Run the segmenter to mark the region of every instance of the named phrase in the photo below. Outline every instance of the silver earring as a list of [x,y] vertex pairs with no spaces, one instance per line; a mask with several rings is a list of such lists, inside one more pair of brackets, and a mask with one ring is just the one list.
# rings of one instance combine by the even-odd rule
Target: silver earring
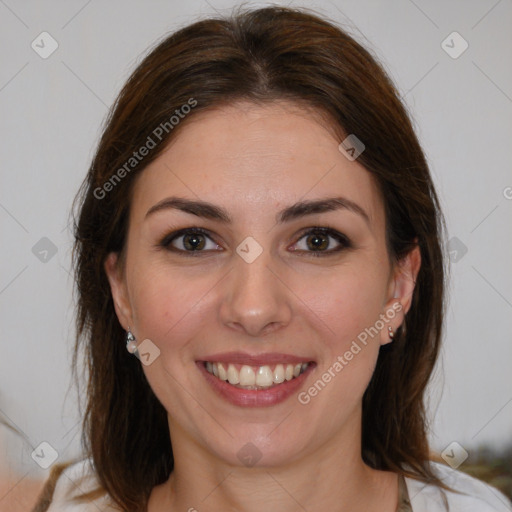
[[129,327],[127,332],[126,339],[126,347],[129,353],[134,354],[136,353],[137,349],[136,339],[130,330],[130,328]]
[[391,326],[388,326],[388,332],[390,340],[393,340],[394,336],[394,332]]

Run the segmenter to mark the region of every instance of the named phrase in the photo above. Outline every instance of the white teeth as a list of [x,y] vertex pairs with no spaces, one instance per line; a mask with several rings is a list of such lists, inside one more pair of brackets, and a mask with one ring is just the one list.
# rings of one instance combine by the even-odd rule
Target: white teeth
[[243,365],[239,373],[239,382],[241,386],[254,386],[256,382],[256,378],[254,370],[250,366],[244,365]]
[[223,363],[219,363],[217,364],[218,370],[218,377],[222,380],[227,380],[227,373],[222,364]]
[[218,363],[208,361],[205,365],[207,371],[222,380],[227,381],[232,385],[239,387],[247,387],[251,389],[266,388],[291,380],[297,377],[308,368],[309,363],[289,364],[277,364],[272,372],[270,365],[264,365],[256,368],[248,365],[243,365],[239,372],[234,364]]
[[273,381],[273,375],[271,370],[269,366],[261,366],[258,370],[256,376],[256,385],[261,386],[267,387],[272,385]]
[[285,378],[285,372],[284,368],[282,364],[277,364],[274,370],[273,379],[273,381],[275,384],[284,382]]
[[227,380],[228,380],[230,384],[234,385],[235,384],[239,384],[239,373],[236,369],[233,364],[229,364],[227,374]]

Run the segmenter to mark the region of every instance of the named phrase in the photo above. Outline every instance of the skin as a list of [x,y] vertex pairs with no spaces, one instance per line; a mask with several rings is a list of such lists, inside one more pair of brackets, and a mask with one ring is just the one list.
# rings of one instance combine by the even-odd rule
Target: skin
[[[387,327],[398,328],[408,309],[421,259],[417,248],[399,263],[390,261],[385,242],[385,218],[382,197],[370,173],[356,161],[349,161],[338,149],[339,142],[320,118],[296,105],[283,102],[263,105],[237,104],[196,114],[164,151],[138,178],[134,188],[125,257],[121,265],[117,254],[110,254],[105,264],[119,320],[126,331],[129,327],[139,342],[149,338],[161,352],[151,365],[142,367],[153,390],[167,411],[176,466],[168,481],[154,488],[148,506],[149,511],[194,509],[201,511],[321,510],[394,512],[397,505],[397,474],[370,469],[361,459],[361,408],[363,394],[371,378],[381,344],[390,342]],[[306,406],[293,397],[270,407],[242,408],[223,400],[211,389],[194,362],[217,352],[244,351],[253,354],[276,352],[303,355],[317,364],[300,391],[307,390],[351,345],[361,331],[373,324],[395,304],[404,307]],[[344,209],[315,214],[276,225],[276,213],[298,201],[341,196],[354,202],[367,212],[368,222],[360,214]],[[234,220],[228,224],[172,209],[163,209],[146,217],[148,209],[169,196],[208,201],[224,208]],[[161,247],[158,242],[175,230],[199,226],[212,233],[199,257],[191,257]],[[319,257],[310,256],[316,250],[303,233],[314,226],[328,226],[350,238],[351,247]],[[264,250],[250,265],[235,252],[238,245],[250,235]],[[263,455],[253,467],[244,467],[236,453],[250,441]],[[329,237],[328,252],[341,244]],[[184,251],[183,237],[172,243]]]

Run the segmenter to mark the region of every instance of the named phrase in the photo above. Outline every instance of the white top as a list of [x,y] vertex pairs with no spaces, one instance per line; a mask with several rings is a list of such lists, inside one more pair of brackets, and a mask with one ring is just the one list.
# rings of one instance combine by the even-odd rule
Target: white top
[[[493,487],[466,474],[435,462],[431,462],[434,473],[448,486],[464,493],[460,495],[452,492],[444,491],[450,507],[449,512],[512,512],[512,504],[502,493]],[[87,458],[67,468],[60,476],[55,488],[52,502],[47,512],[106,512],[112,512],[117,509],[112,508],[105,497],[88,504],[74,504],[70,502],[67,493],[75,494],[81,491],[91,490],[98,483]],[[442,497],[442,492],[436,485],[428,485],[422,482],[405,477],[405,479],[413,512],[446,512]],[[79,482],[80,477],[85,474],[86,478],[81,485]]]

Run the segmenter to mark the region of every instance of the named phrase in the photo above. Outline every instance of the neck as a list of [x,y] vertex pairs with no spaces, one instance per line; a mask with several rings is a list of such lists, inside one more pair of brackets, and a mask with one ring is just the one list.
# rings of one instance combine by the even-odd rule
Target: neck
[[365,464],[361,457],[359,428],[347,428],[353,434],[348,438],[334,439],[286,465],[244,467],[231,465],[215,457],[174,427],[172,435],[175,467],[168,481],[156,488],[152,494],[148,506],[148,512],[181,510],[202,512],[224,510],[229,511],[260,512],[267,509],[283,512],[295,512],[299,510],[318,512],[325,510],[359,512],[377,511],[382,512],[395,512],[398,500],[398,482],[396,474],[372,469]]

